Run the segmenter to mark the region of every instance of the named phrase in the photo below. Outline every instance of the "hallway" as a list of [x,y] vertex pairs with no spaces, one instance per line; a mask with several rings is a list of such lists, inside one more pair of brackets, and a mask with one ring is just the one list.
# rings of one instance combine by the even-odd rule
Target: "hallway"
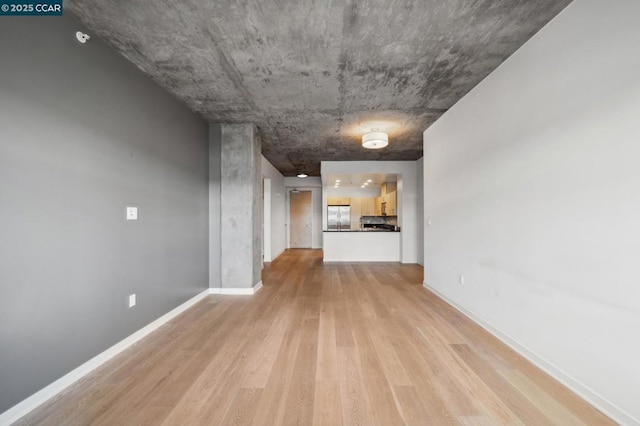
[[19,424],[77,425],[92,424],[164,424],[171,425],[202,424],[392,425],[471,424],[612,424],[607,418],[422,287],[422,267],[395,263],[361,263],[323,264],[321,250],[288,250],[263,271],[264,287],[254,296],[210,296],[22,420]]

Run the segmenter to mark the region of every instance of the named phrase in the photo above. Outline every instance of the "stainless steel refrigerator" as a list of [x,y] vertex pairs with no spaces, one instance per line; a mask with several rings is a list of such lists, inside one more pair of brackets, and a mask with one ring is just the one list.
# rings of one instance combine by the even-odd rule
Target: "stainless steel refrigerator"
[[328,230],[335,230],[339,231],[344,230],[350,230],[350,206],[334,206],[330,205],[328,208]]

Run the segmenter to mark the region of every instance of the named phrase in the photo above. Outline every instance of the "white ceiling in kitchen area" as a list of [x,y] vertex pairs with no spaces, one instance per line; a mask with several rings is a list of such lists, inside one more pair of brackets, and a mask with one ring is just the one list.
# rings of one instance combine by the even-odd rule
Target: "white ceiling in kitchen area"
[[332,188],[336,187],[336,182],[340,188],[359,188],[363,185],[370,187],[379,187],[386,182],[397,182],[398,176],[397,174],[386,174],[382,173],[378,174],[365,173],[361,174],[326,174],[322,175],[322,180],[323,186]]

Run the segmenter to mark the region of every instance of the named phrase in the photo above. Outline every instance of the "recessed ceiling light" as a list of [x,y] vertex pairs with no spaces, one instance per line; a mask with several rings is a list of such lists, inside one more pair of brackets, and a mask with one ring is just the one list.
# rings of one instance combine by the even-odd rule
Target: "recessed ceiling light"
[[337,180],[334,182],[339,183],[342,181],[340,179],[335,179]]
[[388,144],[388,137],[387,133],[378,131],[378,129],[372,129],[372,132],[364,134],[362,137],[362,147],[369,149],[380,149],[386,147]]
[[368,179],[367,182],[370,183],[372,182],[372,179]]
[[363,186],[364,185],[368,185],[368,182],[364,182]]
[[305,173],[300,173],[296,175],[298,176],[296,177],[301,178],[305,178],[309,176]]
[[365,188],[365,185],[362,185],[361,188]]

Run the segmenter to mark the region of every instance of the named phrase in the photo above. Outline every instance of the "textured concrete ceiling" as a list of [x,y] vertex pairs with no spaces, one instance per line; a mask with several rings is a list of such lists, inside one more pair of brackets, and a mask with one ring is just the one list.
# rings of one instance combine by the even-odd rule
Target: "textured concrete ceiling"
[[[287,177],[304,170],[311,175],[319,175],[321,160],[416,160],[422,155],[422,132],[566,6],[571,0],[182,0],[70,0],[66,6],[87,26],[106,40],[161,85],[210,122],[254,122],[263,136],[263,155]],[[361,147],[361,135],[373,127],[390,133],[390,145],[382,150],[370,151]]]

